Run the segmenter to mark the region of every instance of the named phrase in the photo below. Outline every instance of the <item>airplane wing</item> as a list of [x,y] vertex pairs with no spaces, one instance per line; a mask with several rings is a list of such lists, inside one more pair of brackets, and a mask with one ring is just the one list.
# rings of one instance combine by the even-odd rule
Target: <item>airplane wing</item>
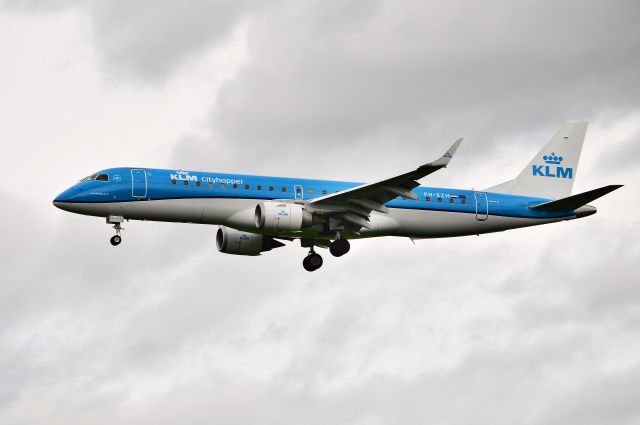
[[316,198],[310,201],[307,205],[317,214],[330,215],[343,222],[358,227],[370,228],[369,217],[372,211],[387,213],[388,211],[384,204],[399,196],[418,200],[417,195],[410,191],[419,185],[418,180],[438,170],[447,166],[463,139],[461,137],[451,146],[443,156],[432,162],[423,165],[412,171],[374,183],[365,184],[346,190]]

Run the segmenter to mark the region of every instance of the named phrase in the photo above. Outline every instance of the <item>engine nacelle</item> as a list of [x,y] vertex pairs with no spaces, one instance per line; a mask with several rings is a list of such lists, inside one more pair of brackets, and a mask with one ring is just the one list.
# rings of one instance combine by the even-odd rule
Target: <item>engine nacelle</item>
[[284,246],[284,243],[278,241],[270,237],[265,236],[248,232],[245,232],[223,226],[220,226],[217,232],[216,239],[217,251],[227,254],[254,256],[260,255],[261,252],[269,251],[272,249]]
[[273,201],[264,201],[257,205],[255,211],[255,222],[256,228],[274,231],[280,231],[284,232],[289,231],[298,231],[305,227],[310,226],[313,222],[313,217],[311,213],[304,209],[303,205]]

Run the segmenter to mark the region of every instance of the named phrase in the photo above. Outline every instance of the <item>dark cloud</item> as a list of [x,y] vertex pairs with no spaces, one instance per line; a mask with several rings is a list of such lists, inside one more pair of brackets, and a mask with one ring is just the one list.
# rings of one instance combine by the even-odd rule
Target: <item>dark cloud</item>
[[636,3],[564,2],[542,5],[538,2],[512,3],[445,2],[385,4],[353,1],[318,13],[319,7],[292,6],[268,10],[249,30],[250,63],[223,89],[214,110],[213,125],[246,158],[257,162],[275,149],[297,156],[325,158],[360,155],[387,155],[389,145],[411,158],[423,144],[465,136],[478,142],[464,147],[469,152],[482,156],[496,139],[548,128],[549,136],[565,119],[590,118],[608,108],[635,108],[638,95],[635,79],[640,69],[639,57],[628,53],[640,49],[640,31],[635,23],[640,16]]
[[92,5],[91,12],[95,45],[111,75],[128,77],[132,76],[137,80],[164,80],[171,72],[184,65],[193,57],[208,48],[217,46],[225,40],[236,26],[242,16],[256,6],[254,0],[195,0],[176,2],[139,1],[133,2],[116,0],[105,2],[96,2]]
[[547,137],[566,119],[595,119],[602,111],[636,108],[637,91],[634,77],[640,72],[640,60],[630,52],[640,49],[639,8],[633,1],[621,0],[613,3],[565,1],[541,5],[537,2],[496,2],[480,5],[468,1],[419,3],[407,1],[396,4],[351,0],[334,5],[314,1],[298,2],[279,1],[266,6],[248,0],[239,2],[195,0],[181,3],[74,1],[47,2],[29,1],[7,4],[10,10],[53,10],[78,5],[89,18],[93,43],[107,77],[119,83],[133,82],[146,84],[165,81],[208,49],[222,45],[241,22],[246,22],[248,62],[223,88],[211,111],[211,133],[192,146],[178,145],[173,160],[181,165],[205,157],[218,157],[224,162],[232,158],[224,152],[230,151],[245,158],[249,167],[262,163],[275,149],[296,157],[314,157],[347,168],[349,156],[365,156],[372,162],[387,155],[391,145],[399,165],[426,152],[425,145],[443,146],[461,136],[467,136],[466,151],[475,157],[494,153],[496,140],[522,141],[521,135],[539,132]]

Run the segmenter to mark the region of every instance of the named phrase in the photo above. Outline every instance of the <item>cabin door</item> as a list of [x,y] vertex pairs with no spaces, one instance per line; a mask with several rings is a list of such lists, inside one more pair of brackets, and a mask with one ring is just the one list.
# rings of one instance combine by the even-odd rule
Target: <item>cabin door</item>
[[131,169],[132,183],[132,196],[135,198],[145,198],[147,195],[147,180],[146,173],[144,169]]
[[481,221],[486,221],[488,218],[488,202],[486,193],[475,192],[476,210],[476,220]]
[[304,198],[304,194],[303,187],[300,185],[295,185],[294,188],[295,199],[297,200],[301,200]]

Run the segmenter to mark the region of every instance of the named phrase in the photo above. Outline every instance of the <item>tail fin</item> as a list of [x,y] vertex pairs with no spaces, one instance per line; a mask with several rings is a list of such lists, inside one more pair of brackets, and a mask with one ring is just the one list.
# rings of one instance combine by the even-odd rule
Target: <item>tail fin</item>
[[558,199],[570,196],[577,171],[578,163],[584,140],[588,123],[584,121],[567,121],[544,147],[521,172],[515,179],[503,183],[486,189],[487,192],[492,192],[516,194],[553,199]]

